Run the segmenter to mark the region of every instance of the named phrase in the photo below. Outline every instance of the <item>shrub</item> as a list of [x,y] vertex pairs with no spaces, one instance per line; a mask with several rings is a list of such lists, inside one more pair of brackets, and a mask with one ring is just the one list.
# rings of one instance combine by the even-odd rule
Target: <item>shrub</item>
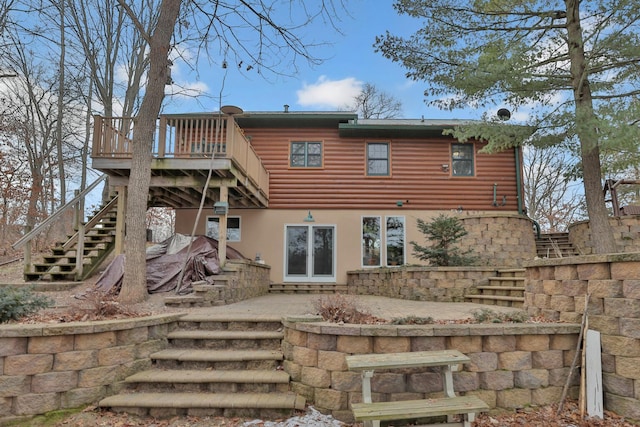
[[519,311],[515,311],[506,313],[499,313],[492,310],[483,308],[484,309],[477,310],[473,312],[473,316],[474,320],[478,323],[523,323],[527,321],[529,317],[527,313]]
[[135,317],[141,315],[129,306],[120,303],[117,299],[117,294],[114,292],[106,292],[96,289],[91,289],[84,293],[80,298],[89,306],[85,307],[79,303],[74,307],[76,316],[81,316],[81,320],[92,320],[123,317]]
[[371,324],[384,323],[384,320],[372,315],[364,308],[360,304],[355,297],[338,294],[332,294],[320,298],[314,302],[314,307],[318,313],[325,321],[339,323],[362,324]]
[[413,315],[409,315],[401,318],[393,318],[390,323],[393,325],[424,325],[431,324],[435,323],[433,317],[430,316],[426,317],[421,317]]
[[18,320],[24,317],[35,313],[42,309],[52,306],[52,301],[45,296],[35,293],[32,288],[20,287],[0,287],[0,323],[5,323],[12,320]]
[[427,240],[432,242],[432,246],[422,246],[413,241],[410,242],[413,247],[413,253],[419,260],[426,261],[436,266],[465,266],[474,265],[478,261],[477,257],[471,255],[473,250],[462,251],[455,246],[461,238],[468,234],[461,222],[458,218],[440,214],[429,223],[417,218],[417,226],[421,233],[425,236]]

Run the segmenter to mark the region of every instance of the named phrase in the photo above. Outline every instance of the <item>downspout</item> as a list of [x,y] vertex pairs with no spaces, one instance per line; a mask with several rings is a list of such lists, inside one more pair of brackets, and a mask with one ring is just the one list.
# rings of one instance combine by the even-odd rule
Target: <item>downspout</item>
[[520,215],[524,214],[523,204],[522,197],[522,187],[521,164],[520,159],[521,147],[519,146],[514,147],[515,161],[516,176],[517,196],[517,200],[518,212]]

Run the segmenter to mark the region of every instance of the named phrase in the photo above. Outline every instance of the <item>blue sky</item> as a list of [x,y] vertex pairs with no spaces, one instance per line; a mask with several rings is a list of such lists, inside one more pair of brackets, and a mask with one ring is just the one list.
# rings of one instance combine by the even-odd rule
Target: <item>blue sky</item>
[[369,83],[401,100],[403,107],[402,118],[479,118],[482,112],[466,111],[443,111],[425,104],[423,95],[427,82],[414,82],[405,78],[405,70],[373,50],[376,35],[384,34],[386,30],[397,35],[411,35],[421,24],[418,19],[397,15],[390,0],[351,0],[345,3],[351,16],[344,16],[339,24],[343,34],[339,34],[326,26],[316,26],[309,35],[316,40],[326,40],[333,45],[311,51],[315,56],[326,59],[321,65],[311,66],[300,61],[300,72],[293,77],[273,76],[266,80],[255,72],[241,73],[235,64],[229,64],[226,70],[215,66],[205,70],[200,67],[199,78],[183,73],[187,69],[177,64],[171,69],[174,80],[190,87],[198,88],[210,95],[196,102],[175,97],[165,103],[164,113],[207,111],[218,111],[218,95],[222,92],[221,105],[236,105],[247,111],[281,111],[284,104],[288,104],[291,111],[332,111],[340,109],[351,102],[363,83]]

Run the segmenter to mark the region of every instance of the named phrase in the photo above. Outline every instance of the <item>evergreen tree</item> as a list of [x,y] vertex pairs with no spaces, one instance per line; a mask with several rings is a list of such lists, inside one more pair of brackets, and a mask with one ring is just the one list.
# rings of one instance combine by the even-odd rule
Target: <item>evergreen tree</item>
[[431,265],[442,266],[459,266],[472,265],[477,261],[477,257],[471,256],[473,250],[461,251],[456,245],[461,238],[468,234],[460,220],[455,217],[451,217],[441,214],[429,223],[417,218],[417,225],[419,230],[429,241],[433,242],[431,246],[422,246],[413,241],[410,242],[413,247],[413,255],[423,261],[429,261]]

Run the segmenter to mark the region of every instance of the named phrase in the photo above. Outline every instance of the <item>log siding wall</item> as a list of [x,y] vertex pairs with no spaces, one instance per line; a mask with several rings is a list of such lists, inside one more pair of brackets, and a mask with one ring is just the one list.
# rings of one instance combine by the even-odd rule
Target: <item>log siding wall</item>
[[[517,211],[516,175],[514,150],[490,155],[477,152],[483,147],[480,143],[475,143],[475,177],[451,177],[451,145],[455,139],[443,137],[435,139],[340,138],[337,129],[280,129],[249,129],[245,132],[270,174],[270,208],[293,209],[329,208],[354,209],[380,209],[393,207],[399,199],[404,201],[405,208],[433,210],[438,209],[490,210]],[[321,141],[323,145],[323,168],[290,168],[289,163],[290,143],[294,141]],[[390,142],[390,176],[366,176],[366,142]],[[506,205],[493,207],[493,185],[497,183],[497,200],[500,205],[506,195]],[[449,164],[449,171],[443,171],[442,164]]]

